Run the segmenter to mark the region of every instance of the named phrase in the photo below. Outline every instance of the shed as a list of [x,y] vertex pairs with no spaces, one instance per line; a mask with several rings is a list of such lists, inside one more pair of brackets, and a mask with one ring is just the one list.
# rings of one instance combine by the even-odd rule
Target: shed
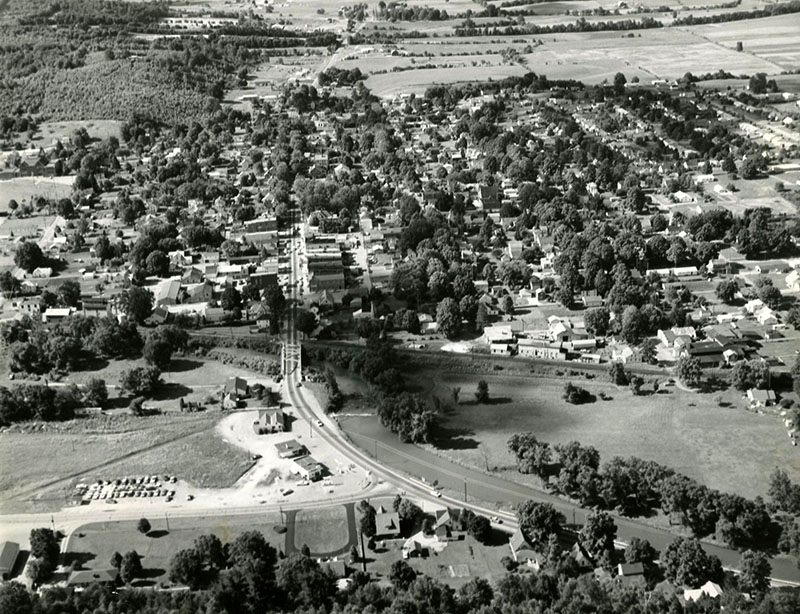
[[13,542],[7,541],[0,544],[0,578],[7,580],[13,571],[20,549],[19,544]]

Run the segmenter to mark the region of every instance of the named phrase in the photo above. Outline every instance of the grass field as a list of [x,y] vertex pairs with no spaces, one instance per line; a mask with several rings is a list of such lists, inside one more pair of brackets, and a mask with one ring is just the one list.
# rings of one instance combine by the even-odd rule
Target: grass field
[[4,467],[0,480],[0,508],[5,512],[35,509],[40,510],[60,508],[70,500],[70,493],[76,483],[135,475],[172,474],[196,486],[223,487],[232,485],[252,463],[247,453],[224,442],[213,431],[219,413],[159,416],[144,418],[128,416],[99,416],[50,425],[37,432],[20,432],[17,428],[0,434],[0,466]]
[[33,139],[34,144],[44,146],[49,146],[53,141],[67,137],[71,137],[74,132],[80,128],[85,128],[91,138],[101,140],[113,136],[121,140],[121,128],[122,122],[111,120],[89,120],[87,121],[72,121],[50,122],[42,123]]
[[[417,373],[411,378],[443,399],[449,399],[452,386],[461,386],[461,404],[444,416],[442,424],[449,437],[437,444],[442,454],[459,462],[482,468],[486,465],[482,452],[487,452],[490,467],[512,468],[510,477],[518,480],[520,476],[513,470],[514,459],[507,449],[507,440],[515,432],[533,431],[539,439],[552,443],[563,443],[573,440],[596,447],[605,461],[615,456],[634,456],[656,461],[688,475],[711,487],[748,496],[765,495],[770,474],[777,465],[786,469],[794,481],[800,480],[800,465],[797,448],[790,446],[784,429],[777,416],[756,414],[745,410],[740,394],[732,391],[710,394],[689,393],[670,387],[668,393],[635,398],[630,391],[599,383],[574,381],[596,394],[603,390],[614,399],[574,407],[561,399],[564,381],[504,376],[487,376],[491,394],[498,398],[489,405],[475,405],[473,394],[478,377],[443,373],[427,384],[421,381],[425,377]],[[483,443],[480,451],[471,441]]]
[[346,509],[343,505],[334,507],[315,510],[301,510],[296,513],[294,523],[294,545],[299,551],[303,545],[308,545],[312,553],[320,553],[333,552],[345,548],[350,538],[346,514]]
[[108,567],[108,562],[114,552],[124,553],[134,549],[143,557],[142,564],[145,570],[145,578],[135,583],[144,586],[166,581],[171,558],[178,550],[190,548],[197,537],[207,534],[214,534],[224,543],[228,543],[244,531],[259,530],[269,543],[279,551],[284,549],[285,534],[278,534],[272,528],[281,523],[279,514],[261,513],[256,515],[190,518],[149,518],[152,528],[149,536],[143,535],[136,530],[136,521],[124,521],[88,524],[81,527],[71,535],[66,548],[67,560],[79,560],[84,569],[99,569]]
[[9,201],[13,199],[20,203],[41,196],[51,199],[57,199],[69,197],[72,192],[72,186],[74,182],[74,176],[50,177],[17,177],[12,179],[0,180],[0,210],[6,211]]

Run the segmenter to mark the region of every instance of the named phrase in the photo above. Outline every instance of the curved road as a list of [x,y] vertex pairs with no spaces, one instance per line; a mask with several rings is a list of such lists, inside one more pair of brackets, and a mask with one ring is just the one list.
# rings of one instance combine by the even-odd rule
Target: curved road
[[[285,379],[285,393],[301,419],[308,421],[317,434],[347,458],[385,480],[426,501],[470,508],[480,514],[501,516],[509,529],[517,526],[514,513],[498,511],[464,500],[463,492],[469,498],[510,506],[529,499],[550,503],[567,517],[568,523],[582,524],[591,511],[542,491],[448,461],[416,446],[402,443],[379,426],[373,432],[346,424],[346,432],[361,448],[350,442],[337,423],[322,412],[315,412],[302,386],[299,370],[291,369]],[[663,551],[677,535],[625,517],[615,516],[619,542],[626,543],[634,536],[647,539],[656,549]],[[292,301],[287,329],[288,344],[299,350],[298,332],[293,328],[299,295],[298,290],[301,281],[296,243],[293,233],[291,259],[292,281]],[[800,571],[794,561],[787,558],[772,558],[772,578],[775,583],[800,586]],[[740,551],[704,542],[706,551],[719,557],[725,568],[736,571],[740,560]],[[459,496],[452,496],[439,492],[434,493],[429,485],[435,482]],[[415,479],[408,476],[419,476],[428,482]],[[318,419],[324,426],[317,426]],[[361,447],[372,452],[367,454]]]

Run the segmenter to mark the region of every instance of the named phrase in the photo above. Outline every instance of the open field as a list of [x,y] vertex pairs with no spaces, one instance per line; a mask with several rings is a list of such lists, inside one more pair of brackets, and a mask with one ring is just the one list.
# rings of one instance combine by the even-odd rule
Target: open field
[[22,432],[19,427],[0,433],[0,466],[4,467],[0,481],[0,500],[4,511],[26,509],[59,508],[71,500],[72,487],[79,482],[89,483],[97,479],[108,479],[133,475],[172,474],[196,486],[217,487],[231,486],[252,464],[249,454],[224,442],[213,430],[220,414],[210,412],[202,414],[158,416],[139,418],[128,416],[99,416],[75,420],[59,424],[53,423],[38,432]]
[[8,202],[13,199],[20,203],[41,196],[51,199],[57,199],[69,197],[72,192],[72,186],[74,182],[74,176],[64,176],[60,177],[17,177],[12,179],[0,180],[0,211],[7,211]]
[[421,93],[434,84],[443,84],[485,80],[490,79],[500,79],[510,76],[520,76],[528,72],[519,65],[500,65],[453,68],[441,68],[414,70],[392,73],[373,75],[367,79],[366,85],[376,96],[389,97],[403,93]]
[[101,140],[113,136],[121,140],[121,128],[122,122],[111,120],[88,120],[86,121],[73,121],[47,122],[40,125],[38,130],[33,139],[34,144],[43,146],[47,146],[56,140],[62,140],[66,137],[71,137],[74,132],[80,128],[85,128],[91,138]]
[[667,393],[635,398],[629,390],[574,378],[574,383],[584,386],[597,395],[601,390],[613,397],[612,401],[598,401],[584,405],[568,405],[561,397],[565,381],[505,376],[486,376],[494,401],[488,405],[475,405],[472,395],[478,377],[441,372],[434,382],[422,383],[426,377],[416,373],[412,377],[420,386],[443,399],[449,399],[452,386],[461,386],[461,404],[443,417],[442,426],[448,436],[437,444],[442,454],[459,462],[483,469],[486,464],[500,468],[514,467],[514,459],[507,449],[507,440],[513,433],[533,431],[539,439],[552,443],[563,443],[573,440],[596,447],[605,461],[615,456],[633,456],[656,461],[688,475],[711,487],[748,496],[766,495],[769,474],[777,466],[784,468],[796,482],[800,477],[798,449],[790,445],[782,424],[776,415],[760,415],[745,410],[741,394],[733,391],[709,394],[688,393],[670,386]]
[[786,15],[743,21],[695,26],[689,29],[696,35],[705,38],[729,49],[735,49],[737,42],[742,41],[745,54],[752,54],[777,65],[783,70],[792,70],[800,66],[800,17],[796,14]]
[[338,551],[346,547],[351,538],[347,521],[347,511],[344,505],[316,510],[301,510],[296,513],[294,519],[294,547],[299,551],[303,545],[308,545],[311,553],[325,553]]
[[137,521],[124,521],[86,524],[72,534],[66,546],[67,560],[79,560],[83,568],[92,569],[106,568],[112,554],[117,551],[124,553],[135,549],[143,558],[142,562],[146,577],[135,584],[145,586],[167,580],[170,562],[176,551],[191,547],[198,536],[214,533],[223,543],[229,543],[240,533],[251,530],[259,530],[268,542],[279,551],[284,550],[285,534],[277,534],[272,528],[280,523],[280,515],[275,513],[263,513],[256,515],[189,518],[149,518],[152,528],[149,536],[143,535],[136,530]]

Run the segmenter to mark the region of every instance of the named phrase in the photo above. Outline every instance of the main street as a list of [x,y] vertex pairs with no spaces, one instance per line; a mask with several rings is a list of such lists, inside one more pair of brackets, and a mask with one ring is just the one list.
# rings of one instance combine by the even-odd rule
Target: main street
[[[338,424],[320,409],[314,409],[316,403],[302,387],[300,369],[287,369],[284,390],[299,418],[307,421],[315,433],[351,461],[413,496],[429,503],[465,507],[488,516],[497,516],[503,519],[505,528],[516,529],[516,519],[513,513],[490,508],[481,502],[490,502],[508,507],[529,499],[550,503],[566,517],[568,523],[582,525],[591,511],[542,491],[448,461],[417,446],[402,443],[386,431],[367,433],[350,430],[346,434]],[[299,356],[300,341],[294,323],[302,286],[297,236],[303,231],[297,222],[292,223],[290,302],[286,335],[287,341]],[[663,551],[675,538],[675,534],[632,519],[616,516],[619,544],[625,544],[634,536],[646,539],[659,551]],[[775,584],[800,586],[800,570],[790,558],[771,558],[772,577]],[[706,551],[718,557],[725,568],[736,571],[740,560],[740,551],[704,542]],[[432,483],[436,483],[447,490],[433,492]],[[374,450],[374,455],[367,454],[365,450]],[[354,445],[347,435],[361,446]],[[317,426],[319,420],[323,426]]]

